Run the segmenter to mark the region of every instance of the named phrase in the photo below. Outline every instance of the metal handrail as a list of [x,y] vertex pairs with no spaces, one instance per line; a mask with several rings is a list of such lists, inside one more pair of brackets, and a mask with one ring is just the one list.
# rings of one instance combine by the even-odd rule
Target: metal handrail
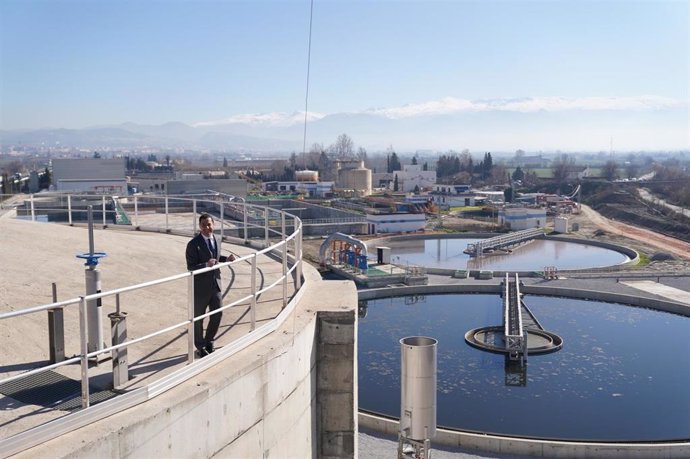
[[[80,309],[80,320],[81,350],[79,355],[66,360],[1,379],[0,384],[5,383],[81,361],[82,385],[82,410],[64,416],[0,440],[0,456],[11,455],[144,401],[160,394],[197,374],[221,360],[248,346],[279,327],[292,311],[302,295],[302,222],[297,216],[265,207],[251,204],[233,202],[233,206],[242,206],[244,215],[244,238],[246,242],[249,225],[247,216],[249,206],[252,212],[261,212],[265,215],[264,222],[269,223],[269,213],[274,212],[281,216],[281,231],[263,226],[265,247],[251,254],[225,263],[134,285],[0,314],[0,320],[12,318],[58,308],[63,308],[78,304]],[[184,279],[188,278],[188,319],[126,342],[89,352],[86,346],[86,302],[142,289]],[[88,381],[88,359],[130,346],[183,327],[188,327],[189,343],[188,361],[195,365],[188,365],[142,387],[100,403],[94,407],[89,406]],[[241,262],[251,262],[253,275],[250,294],[218,309],[197,317],[193,313],[193,278],[198,275]],[[221,356],[214,354],[202,360],[193,361],[193,323],[246,301],[250,301],[251,331],[223,347],[233,351],[224,351]],[[257,290],[255,279],[257,258],[270,252],[281,252],[283,268],[278,280]],[[255,325],[255,310],[258,297],[282,283],[282,307],[277,316],[259,327]],[[294,292],[291,298],[287,298],[287,279],[294,275]],[[166,231],[169,231],[167,196],[145,196],[154,199],[165,200],[166,222]],[[198,202],[218,204],[215,200],[208,201],[191,199],[196,224]],[[292,266],[287,270],[287,260],[290,240],[293,244]],[[79,212],[71,208],[71,195],[67,195],[69,219],[71,225],[73,212]],[[286,234],[285,217],[292,219],[292,234]],[[269,244],[270,232],[280,235],[281,240],[274,244]],[[32,194],[30,198],[32,220],[36,220],[36,210]],[[224,225],[222,218],[224,205],[221,201],[221,245]],[[139,196],[134,196],[136,210]],[[105,223],[105,204],[102,204],[104,218]],[[138,219],[135,214],[135,226]]]

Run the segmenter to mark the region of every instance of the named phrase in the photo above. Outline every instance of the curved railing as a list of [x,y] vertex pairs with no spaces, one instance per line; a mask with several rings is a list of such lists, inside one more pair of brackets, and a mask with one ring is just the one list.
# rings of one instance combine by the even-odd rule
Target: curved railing
[[[228,196],[196,197],[140,196],[122,198],[88,195],[45,194],[31,197],[17,209],[18,218],[53,221],[62,220],[71,225],[83,219],[89,211],[88,206],[100,209],[101,214],[91,219],[109,227],[125,227],[136,230],[161,231],[183,235],[193,235],[197,229],[199,212],[210,212],[217,220],[222,243],[226,241],[255,250],[230,262],[109,291],[88,294],[67,300],[0,313],[0,320],[16,320],[43,312],[79,308],[79,353],[73,357],[0,379],[0,387],[68,365],[80,364],[81,407],[68,414],[30,427],[0,440],[0,457],[11,455],[146,401],[191,378],[255,342],[278,328],[292,312],[302,293],[302,224],[299,218],[267,207],[248,204]],[[90,304],[113,297],[119,314],[121,298],[126,292],[133,303],[152,289],[170,286],[186,280],[186,317],[162,328],[108,347],[102,347],[102,340],[97,339],[97,349],[89,350],[92,345],[89,339]],[[88,365],[112,354],[114,362],[121,352],[138,345],[144,346],[159,337],[171,334],[186,336],[186,356],[173,364],[156,380],[132,387],[101,402],[94,403],[88,387],[95,371]],[[227,304],[223,303],[220,309],[195,318],[193,305],[195,276],[217,269],[248,270],[247,294]],[[222,349],[200,360],[194,360],[194,322],[237,306],[247,306],[249,316],[247,332],[224,344]],[[258,297],[265,311],[267,303],[273,303],[276,314],[271,318],[262,317],[261,325],[257,326]],[[276,278],[260,273],[260,262],[281,267]],[[123,214],[131,224],[122,226]],[[5,431],[17,429],[7,429],[11,421],[2,423]],[[146,218],[147,212],[156,216],[153,220]],[[113,363],[114,377],[117,366]]]

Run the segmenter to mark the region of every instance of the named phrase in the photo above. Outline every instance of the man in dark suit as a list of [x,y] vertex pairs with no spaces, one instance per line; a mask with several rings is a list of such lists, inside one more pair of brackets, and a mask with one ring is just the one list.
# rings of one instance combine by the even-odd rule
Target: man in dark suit
[[[186,257],[187,269],[191,271],[213,266],[216,264],[236,260],[232,254],[228,257],[219,255],[219,247],[214,232],[214,220],[211,215],[204,213],[199,216],[199,227],[200,233],[189,241],[186,248]],[[220,273],[220,269],[196,275],[194,279],[194,311],[195,317],[205,314],[207,309],[213,311],[219,309],[222,304]],[[215,351],[214,340],[220,325],[222,313],[219,312],[210,316],[205,336],[203,332],[203,320],[195,321],[194,326],[194,341],[198,356],[203,357]]]

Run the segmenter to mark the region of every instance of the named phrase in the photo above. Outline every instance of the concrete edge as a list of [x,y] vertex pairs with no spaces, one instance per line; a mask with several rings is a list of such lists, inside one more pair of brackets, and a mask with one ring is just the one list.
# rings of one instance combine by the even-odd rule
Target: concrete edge
[[[583,299],[625,304],[636,307],[643,307],[690,317],[690,305],[682,303],[658,299],[647,298],[617,293],[561,287],[529,285],[521,285],[521,292],[527,294]],[[392,287],[362,290],[357,293],[360,301],[365,300],[418,294],[475,293],[490,293],[495,294],[503,292],[500,284],[432,284],[428,285]]]
[[[529,439],[459,431],[441,428],[437,428],[435,437],[432,441],[432,448],[434,443],[449,446],[493,453],[526,455],[539,457],[568,458],[574,457],[603,458],[618,457],[651,459],[662,458],[685,458],[690,457],[690,442],[628,443],[612,443],[562,441]],[[360,411],[358,415],[360,426],[398,438],[399,424],[397,420]]]

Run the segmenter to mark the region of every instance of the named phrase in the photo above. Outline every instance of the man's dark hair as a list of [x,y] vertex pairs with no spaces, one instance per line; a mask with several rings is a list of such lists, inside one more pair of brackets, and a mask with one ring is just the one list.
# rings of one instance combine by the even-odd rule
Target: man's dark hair
[[201,224],[203,220],[210,219],[213,221],[213,216],[207,213],[202,213],[199,217],[199,224]]

